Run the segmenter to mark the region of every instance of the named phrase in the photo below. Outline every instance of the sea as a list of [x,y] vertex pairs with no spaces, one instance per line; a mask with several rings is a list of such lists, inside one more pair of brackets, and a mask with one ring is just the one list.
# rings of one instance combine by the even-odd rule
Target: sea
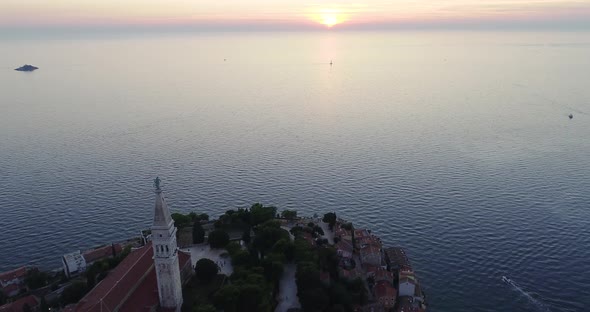
[[[172,212],[205,212],[215,218],[228,209],[245,208],[257,202],[309,216],[331,212],[379,235],[387,246],[404,246],[425,292],[431,312],[512,311],[590,311],[590,33],[582,31],[407,31],[229,32],[129,33],[24,36],[10,35],[0,41],[0,272],[28,264],[47,269],[59,267],[62,254],[132,237],[151,225],[154,202],[153,179],[158,175]],[[13,71],[24,63],[40,67],[34,72]],[[502,282],[503,275],[514,282]]]

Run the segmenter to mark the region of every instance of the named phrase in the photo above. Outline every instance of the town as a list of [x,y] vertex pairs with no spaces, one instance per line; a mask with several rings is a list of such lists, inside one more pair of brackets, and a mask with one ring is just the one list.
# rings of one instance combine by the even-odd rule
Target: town
[[189,311],[202,312],[225,311],[367,311],[426,312],[426,298],[404,249],[400,247],[387,247],[369,229],[355,228],[353,223],[339,218],[333,211],[320,216],[302,217],[292,210],[279,211],[276,207],[255,204],[246,209],[228,210],[216,220],[210,220],[208,215],[192,212],[187,215],[171,213],[160,186],[160,179],[156,178],[154,185],[156,197],[152,229],[142,231],[138,237],[85,251],[76,251],[62,256],[62,268],[45,272],[35,267],[25,266],[0,274],[0,312],[59,311]]

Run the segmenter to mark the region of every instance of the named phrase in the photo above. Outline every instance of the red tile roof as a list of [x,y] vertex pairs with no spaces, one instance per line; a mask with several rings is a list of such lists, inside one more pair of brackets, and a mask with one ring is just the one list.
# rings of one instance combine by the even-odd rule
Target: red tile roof
[[158,305],[159,301],[159,298],[157,286],[157,279],[156,275],[155,270],[151,269],[149,273],[145,279],[123,304],[120,309],[120,311],[139,312],[150,312],[152,307]]
[[362,266],[366,273],[374,277],[376,281],[382,280],[386,280],[392,282],[393,282],[394,276],[393,272],[388,271],[384,268],[375,266],[367,263],[363,263]]
[[360,249],[361,255],[361,256],[364,255],[380,253],[380,249],[378,246],[374,245],[368,245]]
[[389,265],[396,268],[401,268],[408,269],[408,267],[411,271],[411,266],[408,258],[406,253],[404,249],[399,247],[394,247],[390,248],[386,248],[384,251]]
[[91,250],[84,252],[83,256],[86,262],[87,263],[91,263],[98,260],[109,257],[113,256],[113,246],[115,250],[116,255],[122,251],[122,246],[119,244],[112,244],[114,245],[109,245],[99,248],[92,250]]
[[397,294],[397,290],[391,285],[388,282],[382,281],[376,283],[375,288],[375,294],[377,298],[387,297],[391,297],[395,298]]
[[148,272],[152,269],[153,265],[152,257],[153,251],[150,244],[132,252],[92,290],[80,301],[76,307],[75,311],[101,311],[101,306],[106,307],[106,310],[113,310],[123,303],[126,296],[128,296],[130,291],[137,286]]
[[14,284],[10,284],[4,287],[0,287],[0,288],[5,295],[9,296],[13,296],[17,294],[21,288],[21,285],[23,286],[22,288],[25,288],[23,283],[12,283]]
[[31,308],[33,309],[39,305],[39,299],[33,295],[29,295],[29,296],[19,299],[9,304],[4,305],[0,306],[0,312],[22,312],[23,310],[23,306],[26,304]]
[[[157,282],[153,259],[153,249],[151,243],[132,252],[112,271],[76,305],[75,311],[93,312],[94,311],[113,311],[118,308],[121,311],[138,312],[149,311],[150,308],[158,304],[159,300],[157,290]],[[179,267],[183,268],[191,264],[189,255],[179,252]]]
[[27,272],[27,267],[24,266],[13,270],[1,273],[0,274],[0,281],[4,284],[15,279],[20,279],[24,278]]
[[348,252],[348,253],[352,253],[353,249],[353,247],[352,242],[344,239],[340,239],[336,245],[337,249]]

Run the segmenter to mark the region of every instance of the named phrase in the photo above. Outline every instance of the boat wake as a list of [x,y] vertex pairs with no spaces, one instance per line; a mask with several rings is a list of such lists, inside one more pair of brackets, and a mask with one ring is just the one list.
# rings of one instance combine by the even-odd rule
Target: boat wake
[[512,280],[505,276],[502,276],[502,281],[507,284],[509,285],[523,296],[540,311],[546,312],[550,312],[549,308],[543,304],[540,300],[536,299],[530,294],[524,290],[519,286]]

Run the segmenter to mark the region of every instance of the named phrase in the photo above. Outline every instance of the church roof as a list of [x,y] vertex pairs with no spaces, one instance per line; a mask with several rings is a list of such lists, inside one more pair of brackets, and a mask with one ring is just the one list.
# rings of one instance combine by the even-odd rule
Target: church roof
[[173,222],[171,216],[170,212],[163,194],[161,190],[157,189],[155,192],[156,194],[156,198],[154,214],[153,227],[157,227],[168,228],[171,222]]
[[[74,311],[94,312],[95,311],[113,311],[117,309],[120,311],[139,312],[148,311],[159,303],[156,275],[154,268],[153,253],[153,249],[150,243],[132,252],[75,306]],[[179,265],[181,269],[191,264],[189,255],[179,251],[178,253]]]

